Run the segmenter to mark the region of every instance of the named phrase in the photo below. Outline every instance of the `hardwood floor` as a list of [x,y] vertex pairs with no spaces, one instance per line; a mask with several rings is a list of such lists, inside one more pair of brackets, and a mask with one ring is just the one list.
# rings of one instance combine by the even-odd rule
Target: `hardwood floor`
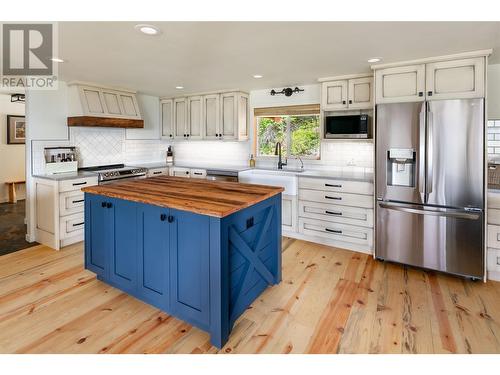
[[283,280],[281,284],[268,289],[238,320],[227,345],[220,351],[210,345],[207,334],[95,279],[95,275],[83,269],[83,255],[82,244],[73,245],[58,252],[40,245],[0,257],[0,353],[343,353],[500,353],[500,283],[490,282],[485,284],[376,261],[370,256],[297,240],[283,239]]

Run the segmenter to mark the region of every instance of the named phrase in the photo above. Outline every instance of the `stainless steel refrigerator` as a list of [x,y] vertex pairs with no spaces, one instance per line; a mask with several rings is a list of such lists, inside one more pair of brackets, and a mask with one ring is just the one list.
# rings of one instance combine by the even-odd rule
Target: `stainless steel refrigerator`
[[482,278],[484,273],[484,186],[485,182],[484,125],[484,99],[459,99],[413,103],[384,104],[376,106],[376,246],[375,253],[377,258],[475,278]]

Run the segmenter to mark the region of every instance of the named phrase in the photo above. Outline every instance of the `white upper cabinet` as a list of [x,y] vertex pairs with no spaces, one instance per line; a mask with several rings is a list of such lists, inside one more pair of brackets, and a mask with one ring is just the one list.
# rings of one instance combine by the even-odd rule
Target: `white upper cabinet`
[[375,73],[376,85],[376,103],[382,103],[407,102],[416,102],[425,100],[425,64],[411,65],[377,70]]
[[248,139],[249,109],[249,98],[247,94],[240,92],[225,92],[203,95],[195,95],[184,98],[162,99],[162,138],[171,138],[187,140],[234,140],[239,141]]
[[492,50],[470,52],[458,55],[437,57],[418,60],[422,64],[403,65],[384,67],[375,67],[376,103],[414,102],[428,100],[460,99],[471,98],[480,98],[485,96],[485,73],[486,57]]
[[235,93],[225,93],[221,95],[221,120],[218,137],[222,139],[235,139],[237,134],[237,94]]
[[346,80],[337,80],[339,81],[325,82],[322,85],[322,109],[328,111],[333,110],[346,109],[348,106],[347,102],[348,98],[348,81]]
[[369,108],[373,107],[373,77],[361,77],[363,78],[349,79],[348,82],[348,105],[349,109],[360,109]]
[[162,99],[161,102],[161,109],[160,107],[161,115],[161,137],[164,139],[173,139],[174,135],[174,128],[173,123],[174,125],[173,112],[173,99]]
[[174,137],[180,139],[187,139],[187,114],[188,116],[187,109],[187,98],[176,98],[173,102],[173,106],[174,130]]
[[472,98],[484,97],[485,85],[485,60],[482,56],[478,58],[464,59],[460,60],[444,61],[432,63],[426,65],[426,94],[428,100]]
[[69,116],[83,116],[106,117],[130,119],[142,119],[137,99],[135,92],[117,89],[101,87],[79,82],[74,82],[69,84]]
[[203,115],[202,124],[204,131],[204,139],[218,139],[218,133],[220,113],[220,94],[204,95],[203,98]]
[[203,110],[203,101],[201,96],[193,96],[187,98],[188,117],[187,119],[186,134],[188,139],[201,139],[203,135],[202,128]]

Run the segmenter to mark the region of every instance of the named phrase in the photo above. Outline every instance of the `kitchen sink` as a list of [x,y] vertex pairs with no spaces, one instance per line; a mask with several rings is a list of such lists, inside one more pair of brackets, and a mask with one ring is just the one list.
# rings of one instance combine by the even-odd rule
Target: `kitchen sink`
[[239,172],[238,178],[239,182],[245,183],[278,186],[285,188],[283,194],[292,195],[297,195],[298,189],[298,182],[297,173],[303,172],[302,170],[286,169],[281,170],[275,169],[253,169]]

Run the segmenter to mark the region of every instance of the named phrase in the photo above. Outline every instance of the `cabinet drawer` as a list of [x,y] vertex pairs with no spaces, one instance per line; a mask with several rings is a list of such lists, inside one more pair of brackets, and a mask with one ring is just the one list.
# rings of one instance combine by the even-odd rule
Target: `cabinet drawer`
[[361,194],[369,195],[373,195],[373,183],[369,182],[363,182],[342,180],[338,180],[318,178],[299,177],[299,188],[328,191],[333,192],[339,192]]
[[185,168],[175,167],[169,169],[169,174],[170,176],[185,177],[190,177],[190,170],[189,168]]
[[162,167],[158,168],[152,168],[148,170],[147,177],[151,177],[163,175],[168,175],[169,173],[169,171],[167,167]]
[[62,192],[79,190],[84,187],[90,186],[97,185],[97,176],[93,177],[90,177],[78,179],[70,180],[64,180],[59,182],[59,192]]
[[303,189],[299,189],[299,200],[303,200],[323,203],[330,204],[350,206],[368,208],[373,208],[373,197],[368,195],[362,195],[346,193],[330,192],[314,190]]
[[59,215],[62,216],[83,212],[84,210],[84,193],[79,190],[70,191],[59,194]]
[[206,170],[200,169],[191,169],[190,172],[190,177],[193,178],[202,178],[202,179],[206,178]]
[[488,232],[487,246],[490,247],[500,249],[500,226],[494,225],[489,225],[487,226]]
[[500,193],[494,193],[488,192],[488,199],[487,206],[488,204],[488,209],[494,208],[495,209],[500,209]]
[[373,241],[373,230],[369,228],[337,223],[333,223],[321,220],[306,218],[299,218],[299,232],[306,235],[316,236],[333,240],[345,242],[372,247]]
[[500,272],[500,250],[496,249],[488,248],[487,251],[487,270],[489,271]]
[[487,220],[488,224],[500,225],[500,209],[493,209],[489,208],[488,211],[487,216]]
[[63,239],[81,235],[83,238],[84,230],[84,212],[62,217],[60,219],[60,238]]
[[346,224],[363,226],[373,228],[373,209],[362,208],[327,204],[315,202],[303,201],[299,201],[299,216],[305,218],[310,218],[322,220],[330,222],[334,222]]

